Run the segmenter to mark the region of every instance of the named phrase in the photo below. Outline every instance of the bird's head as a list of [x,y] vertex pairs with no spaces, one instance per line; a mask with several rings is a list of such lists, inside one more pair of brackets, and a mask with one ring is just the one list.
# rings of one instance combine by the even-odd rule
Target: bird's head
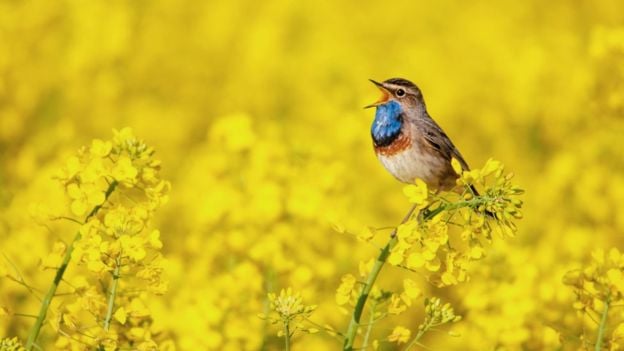
[[398,103],[403,111],[414,110],[424,110],[425,106],[421,91],[415,84],[408,80],[401,78],[392,78],[380,83],[380,82],[370,79],[370,81],[375,84],[382,93],[381,98],[376,102],[365,107],[366,108],[377,107],[394,102]]
[[421,93],[418,87],[411,82],[407,80],[399,78],[393,78],[380,83],[373,80],[370,81],[377,86],[382,93],[381,99],[365,108],[376,107],[376,111],[375,118],[371,127],[371,132],[375,146],[381,146],[388,145],[396,139],[404,126],[403,122],[419,118],[425,110],[425,108]]

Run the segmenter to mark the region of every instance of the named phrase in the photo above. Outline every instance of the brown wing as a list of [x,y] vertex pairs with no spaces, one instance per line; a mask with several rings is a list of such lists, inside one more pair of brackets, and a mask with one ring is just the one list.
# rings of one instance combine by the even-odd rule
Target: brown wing
[[450,139],[434,120],[427,116],[424,118],[420,119],[417,123],[418,128],[420,129],[426,142],[444,158],[450,163],[452,158],[456,158],[460,163],[463,170],[469,170],[470,168],[459,151],[454,145]]
[[[427,143],[448,161],[450,170],[454,173],[454,172],[450,166],[451,159],[454,158],[458,160],[461,166],[464,171],[471,170],[459,151],[454,145],[450,139],[434,120],[427,116],[427,118],[421,120],[422,126],[419,127],[423,133],[424,138]],[[470,188],[475,195],[480,195],[474,185],[470,185]],[[486,214],[493,217],[491,213],[486,211]]]

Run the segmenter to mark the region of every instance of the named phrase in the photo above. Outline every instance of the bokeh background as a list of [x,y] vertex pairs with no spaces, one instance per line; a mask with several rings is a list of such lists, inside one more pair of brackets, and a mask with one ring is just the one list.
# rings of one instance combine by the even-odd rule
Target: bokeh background
[[[423,342],[432,350],[543,350],[576,349],[583,327],[573,307],[573,291],[561,281],[567,271],[584,266],[593,249],[621,247],[624,228],[624,6],[621,1],[361,1],[315,2],[285,1],[0,1],[0,8],[0,252],[14,264],[34,287],[46,288],[55,272],[40,267],[56,241],[71,239],[72,224],[42,223],[33,219],[33,205],[68,214],[66,197],[52,175],[75,150],[95,138],[110,139],[112,128],[132,127],[136,135],[157,149],[165,178],[172,182],[171,201],[157,214],[155,226],[161,229],[170,291],[150,302],[156,336],[174,342],[178,350],[252,350],[281,348],[275,328],[256,316],[267,308],[266,293],[290,286],[302,293],[306,303],[320,305],[312,318],[343,331],[350,317],[335,304],[334,295],[342,274],[357,272],[359,262],[375,256],[376,248],[333,229],[336,225],[351,228],[394,226],[408,207],[400,184],[382,169],[372,151],[369,129],[373,112],[361,108],[379,96],[367,78],[379,80],[397,76],[413,80],[423,91],[430,113],[452,138],[470,164],[478,168],[491,156],[505,163],[525,192],[525,215],[515,239],[494,243],[486,259],[473,268],[471,282],[437,291],[423,282],[422,289],[450,301],[464,319],[453,328],[461,337],[432,332]],[[8,280],[0,280],[0,306],[23,313],[35,313],[39,304],[23,287]],[[340,348],[341,342],[323,332],[294,338],[295,350],[327,350]],[[25,338],[32,320],[13,316],[0,317],[0,334]],[[410,273],[387,267],[382,282],[389,284]],[[377,326],[376,337],[383,340],[397,321],[390,320]],[[416,327],[423,313],[417,308],[400,322]],[[54,333],[47,329],[42,338],[46,350],[53,349]]]

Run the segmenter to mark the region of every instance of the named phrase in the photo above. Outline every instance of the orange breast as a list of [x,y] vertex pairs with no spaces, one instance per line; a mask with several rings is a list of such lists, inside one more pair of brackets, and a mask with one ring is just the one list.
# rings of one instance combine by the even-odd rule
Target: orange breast
[[403,151],[407,149],[411,146],[411,141],[409,137],[405,133],[401,133],[391,144],[385,146],[375,147],[376,153],[382,155],[387,156],[391,156]]

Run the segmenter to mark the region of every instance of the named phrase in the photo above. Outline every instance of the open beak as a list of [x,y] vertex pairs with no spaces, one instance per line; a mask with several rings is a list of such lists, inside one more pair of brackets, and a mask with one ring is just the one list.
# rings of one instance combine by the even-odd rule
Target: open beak
[[390,93],[383,85],[383,84],[371,79],[369,79],[372,83],[376,85],[378,89],[382,92],[382,95],[379,100],[372,104],[368,105],[364,107],[365,109],[373,107],[375,107],[388,101],[390,97]]

